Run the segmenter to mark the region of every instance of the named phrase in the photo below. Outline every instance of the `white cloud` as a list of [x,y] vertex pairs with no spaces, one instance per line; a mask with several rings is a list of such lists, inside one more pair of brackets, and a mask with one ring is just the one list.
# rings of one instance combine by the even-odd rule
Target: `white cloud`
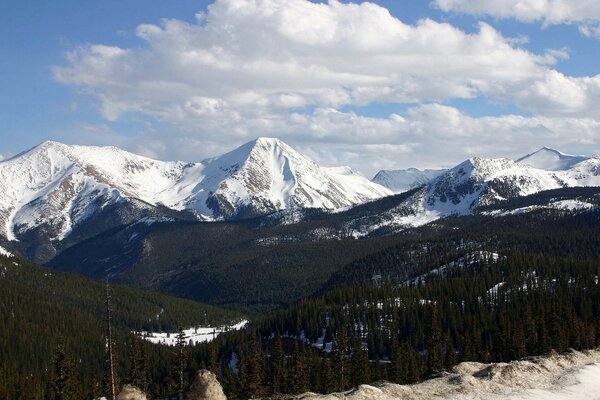
[[[57,81],[82,87],[99,98],[101,112],[110,121],[127,112],[142,112],[170,122],[198,121],[226,113],[234,119],[310,105],[321,107],[368,104],[372,102],[404,103],[484,96],[499,96],[534,111],[545,108],[538,103],[546,101],[551,109],[557,97],[569,99],[552,86],[558,81],[546,81],[553,71],[549,66],[565,56],[564,50],[535,55],[517,46],[519,41],[504,37],[489,25],[482,23],[476,33],[468,34],[451,25],[426,19],[410,26],[389,14],[388,10],[372,3],[346,4],[333,0],[326,4],[300,0],[216,0],[195,24],[176,20],[164,20],[161,26],[148,24],[138,26],[137,35],[147,43],[145,47],[127,49],[103,45],[88,45],[73,50],[68,56],[69,66],[54,68]],[[597,86],[594,81],[564,77],[566,93],[590,102],[588,85]],[[522,98],[511,95],[532,86],[552,85],[545,92],[555,97],[537,97],[530,91]],[[574,91],[572,81],[578,89]]]
[[596,38],[600,39],[600,22],[595,22],[597,23],[585,23],[579,26],[579,31],[583,34],[588,37]]
[[[72,49],[67,58],[67,65],[53,69],[56,81],[75,86],[98,99],[102,115],[111,122],[129,114],[145,115],[162,122],[178,137],[166,139],[158,133],[148,133],[133,146],[151,155],[170,154],[193,160],[214,154],[261,135],[279,136],[312,152],[320,161],[365,166],[425,166],[439,162],[441,153],[448,162],[465,156],[477,141],[484,153],[495,148],[513,152],[517,145],[497,138],[507,135],[523,144],[578,144],[577,138],[555,136],[573,134],[569,129],[582,129],[581,135],[595,145],[600,115],[600,77],[570,77],[553,69],[553,64],[569,55],[563,50],[553,50],[537,55],[520,47],[523,38],[508,38],[483,22],[475,33],[467,33],[451,25],[426,19],[411,26],[392,16],[387,9],[371,3],[315,3],[304,0],[217,0],[193,23],[166,19],[159,25],[143,24],[135,30],[144,45],[130,48],[93,44]],[[529,118],[517,117],[472,118],[458,110],[435,104],[415,107],[402,115],[374,118],[338,111],[345,106],[363,106],[375,103],[425,103],[481,97],[512,104],[539,116]],[[170,142],[166,149],[160,143]]]
[[600,21],[600,2],[595,0],[474,0],[434,0],[434,4],[442,10],[477,15],[488,15],[499,18],[513,18],[525,22],[540,21],[547,25],[557,24]]

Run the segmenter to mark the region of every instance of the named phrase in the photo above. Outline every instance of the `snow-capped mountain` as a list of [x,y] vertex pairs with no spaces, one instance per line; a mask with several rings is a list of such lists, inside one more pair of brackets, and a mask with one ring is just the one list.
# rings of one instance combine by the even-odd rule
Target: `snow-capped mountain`
[[242,146],[235,150],[219,157],[204,161],[202,165],[202,178],[199,182],[201,190],[185,205],[204,213],[220,217],[253,216],[291,208],[319,208],[333,210],[358,204],[392,194],[389,190],[357,174],[347,167],[337,168],[323,168],[282,141],[271,138],[260,138]]
[[[151,215],[164,214],[165,210],[193,212],[198,218],[225,219],[264,214],[293,207],[335,209],[353,205],[391,194],[388,190],[349,170],[321,168],[311,160],[278,139],[259,138],[227,154],[198,163],[163,162],[132,154],[114,147],[98,147],[72,146],[54,142],[46,142],[26,152],[0,163],[0,234],[8,240],[17,240],[39,229],[51,240],[62,240],[91,220],[104,229]],[[102,215],[101,222],[95,220]]]
[[522,157],[517,160],[517,163],[524,165],[528,165],[535,168],[551,171],[568,170],[577,164],[590,159],[590,157],[582,156],[569,155],[548,147],[543,147],[537,151]]
[[378,172],[372,180],[372,181],[385,187],[396,193],[402,193],[426,184],[433,179],[447,171],[443,169],[431,169],[421,170],[414,168],[408,168],[410,169],[396,170],[382,170]]
[[[494,159],[472,158],[439,175],[413,194],[399,205],[379,214],[374,224],[371,217],[366,225],[357,220],[354,224],[361,227],[361,234],[365,235],[376,229],[387,227],[402,229],[408,227],[422,225],[450,215],[466,215],[476,212],[478,207],[492,204],[501,201],[529,195],[543,191],[568,187],[600,186],[600,157],[590,157],[569,156],[548,148],[543,148],[537,152],[522,158],[517,161],[502,158]],[[534,161],[548,170],[530,166]]]

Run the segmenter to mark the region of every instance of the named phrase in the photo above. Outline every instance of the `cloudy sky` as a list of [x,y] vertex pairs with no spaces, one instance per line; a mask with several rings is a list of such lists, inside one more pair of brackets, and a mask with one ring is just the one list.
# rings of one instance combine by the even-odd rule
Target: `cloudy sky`
[[182,0],[26,1],[6,0],[0,6],[0,110],[0,158],[8,157],[47,139],[76,144],[114,145],[155,158],[196,161],[225,152],[259,136],[277,136],[324,165],[349,165],[369,176],[381,169],[449,166],[472,156],[515,157],[548,145],[570,153],[591,154],[600,152],[600,0],[378,0],[370,2],[287,0]]

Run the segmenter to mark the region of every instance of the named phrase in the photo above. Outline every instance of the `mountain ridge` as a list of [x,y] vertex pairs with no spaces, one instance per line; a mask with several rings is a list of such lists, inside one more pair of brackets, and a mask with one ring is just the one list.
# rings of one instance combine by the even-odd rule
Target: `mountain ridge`
[[160,161],[133,154],[115,147],[101,147],[66,145],[58,142],[48,141],[0,163],[0,185],[6,189],[0,195],[0,234],[10,241],[16,241],[32,232],[41,232],[55,242],[63,240],[100,213],[110,211],[115,225],[130,222],[151,215],[165,215],[163,207],[172,212],[194,213],[197,219],[232,219],[265,214],[292,207],[334,209],[350,206],[391,194],[388,190],[356,174],[340,173],[321,167],[280,140],[269,138],[259,138],[222,155],[196,163],[177,161]]

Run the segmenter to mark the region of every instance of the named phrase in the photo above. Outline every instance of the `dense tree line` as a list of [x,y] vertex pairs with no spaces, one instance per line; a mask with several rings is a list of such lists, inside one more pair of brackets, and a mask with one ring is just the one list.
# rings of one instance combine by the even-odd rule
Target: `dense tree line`
[[[75,275],[44,268],[18,258],[0,257],[0,399],[68,399],[83,399],[102,394],[102,383],[104,375],[105,341],[105,293],[104,284]],[[179,325],[190,326],[208,324],[215,326],[227,324],[241,316],[237,313],[159,294],[117,286],[111,286],[113,309],[112,318],[115,330],[116,373],[125,384],[128,380],[146,382],[151,393],[165,393],[170,363],[176,357],[169,348],[134,339],[130,331],[150,330],[155,331],[176,331]],[[134,372],[139,368],[131,365],[134,358],[144,372],[138,377]]]
[[600,262],[540,255],[513,250],[494,258],[488,253],[472,258],[462,266],[446,269],[443,274],[429,274],[402,285],[386,284],[334,289],[318,297],[307,299],[256,324],[247,331],[219,338],[213,343],[196,347],[193,354],[199,365],[210,365],[220,375],[232,399],[280,393],[299,393],[305,391],[328,392],[347,389],[358,384],[384,379],[400,383],[412,383],[451,367],[461,361],[499,362],[571,348],[580,349],[591,348],[600,345]]

